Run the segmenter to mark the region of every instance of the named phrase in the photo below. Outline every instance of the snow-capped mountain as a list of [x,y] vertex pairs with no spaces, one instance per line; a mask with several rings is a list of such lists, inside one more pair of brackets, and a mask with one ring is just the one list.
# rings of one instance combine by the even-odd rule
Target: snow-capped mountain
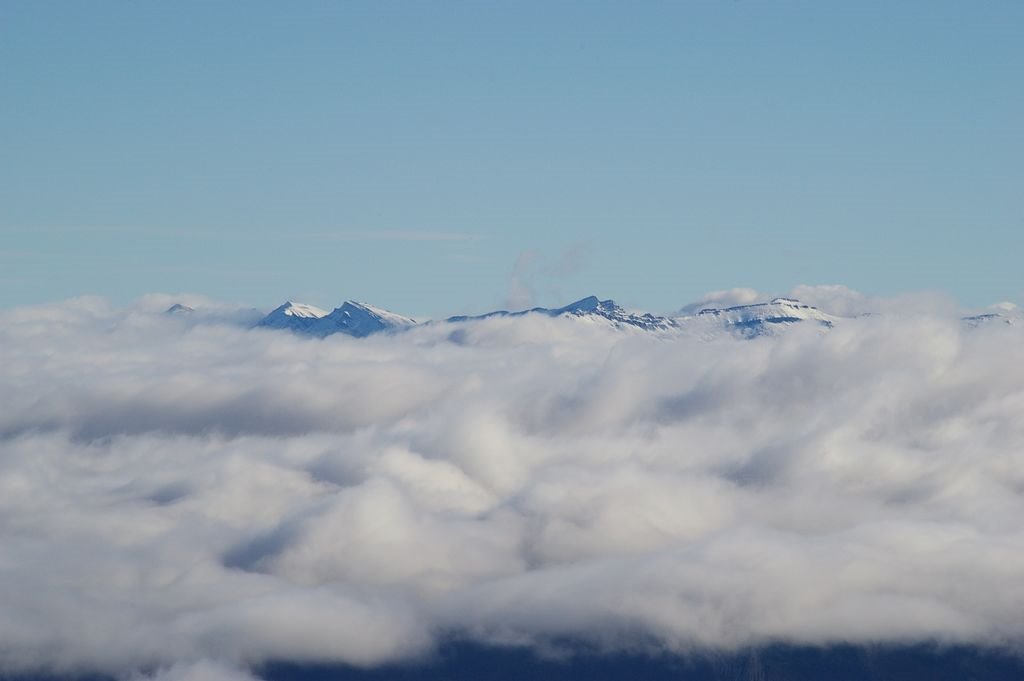
[[[694,314],[683,314],[673,317],[661,316],[647,312],[627,310],[610,299],[602,300],[595,296],[589,296],[562,307],[554,308],[537,307],[518,311],[499,310],[479,315],[461,315],[445,318],[444,323],[468,323],[496,317],[522,317],[528,315],[541,315],[567,318],[606,325],[612,328],[661,332],[696,331],[700,333],[725,331],[746,338],[772,334],[790,325],[805,322],[831,329],[836,319],[814,307],[789,298],[777,298],[769,302],[723,308],[705,308]],[[372,334],[409,328],[419,324],[414,319],[363,303],[347,301],[329,313],[317,307],[289,301],[274,310],[255,325],[266,328],[287,329],[304,335],[323,336],[339,333],[361,338]]]
[[329,313],[315,306],[288,301],[271,312],[255,325],[264,328],[286,329],[306,335],[323,336],[340,333],[356,337],[363,337],[378,332],[399,329],[416,324],[415,320],[369,305],[352,301],[347,301]]
[[600,321],[616,327],[635,327],[647,330],[665,330],[675,328],[676,324],[674,320],[649,313],[641,313],[628,311],[611,300],[601,300],[595,296],[590,296],[559,308],[547,308],[539,307],[513,312],[502,310],[475,316],[462,316],[448,317],[447,322],[467,322],[499,316],[506,317],[518,317],[530,314],[541,314],[552,317],[570,316],[591,321]]
[[984,313],[962,317],[962,320],[968,327],[975,328],[994,323],[1014,324],[1014,320],[998,313]]
[[821,311],[814,307],[789,298],[775,298],[769,302],[720,308],[706,308],[701,310],[693,317],[676,318],[676,322],[682,324],[688,319],[694,319],[706,323],[710,322],[743,337],[753,337],[772,334],[784,327],[803,322],[808,322],[828,329],[834,325],[836,318]]
[[1024,323],[1024,310],[1012,303],[1001,303],[988,307],[986,312],[963,317],[962,321],[972,328],[976,328],[993,324],[1000,324],[1013,326]]
[[320,320],[321,335],[328,335],[334,333],[343,333],[356,337],[363,337],[379,332],[399,329],[412,326],[417,323],[414,319],[402,316],[367,304],[347,301]]
[[562,308],[552,311],[554,316],[571,315],[578,317],[596,317],[604,319],[617,326],[628,326],[650,331],[675,329],[677,325],[676,320],[646,312],[630,311],[618,305],[612,300],[600,300],[595,296],[590,296]]
[[329,314],[325,310],[310,305],[288,301],[275,309],[258,322],[256,326],[265,328],[284,329],[317,335],[321,320]]

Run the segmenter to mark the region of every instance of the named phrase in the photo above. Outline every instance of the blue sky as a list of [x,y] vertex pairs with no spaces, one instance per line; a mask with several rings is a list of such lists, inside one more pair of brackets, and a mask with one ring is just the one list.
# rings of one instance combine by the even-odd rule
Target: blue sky
[[874,294],[937,288],[972,306],[1023,296],[1019,262],[1024,236],[1024,4],[1017,2],[518,2],[514,3],[392,2],[5,2],[0,5],[0,307],[96,293],[123,302],[148,292],[195,292],[267,308],[289,297],[329,307],[351,297],[415,315],[483,310],[516,298],[557,304],[592,293],[655,310],[673,310],[707,291],[741,285],[779,293],[801,283],[840,283]]

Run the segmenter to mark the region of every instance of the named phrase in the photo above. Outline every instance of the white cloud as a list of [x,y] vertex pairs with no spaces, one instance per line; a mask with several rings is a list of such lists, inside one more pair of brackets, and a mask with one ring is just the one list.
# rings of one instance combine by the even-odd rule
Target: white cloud
[[259,681],[256,677],[244,671],[218,663],[204,660],[193,663],[181,663],[161,668],[150,674],[134,674],[129,681]]
[[[629,334],[564,318],[493,319],[462,327],[455,343],[449,325],[434,324],[396,336],[312,339],[218,323],[191,323],[160,314],[162,298],[121,309],[92,298],[0,313],[0,673],[33,670],[94,670],[173,681],[247,679],[248,670],[270,659],[374,665],[424,654],[443,636],[544,642],[569,636],[600,645],[629,644],[634,637],[673,650],[764,643],[945,641],[995,644],[1024,642],[1019,576],[1024,572],[1024,330],[1006,324],[967,330],[943,303],[906,315],[907,300],[871,302],[879,314],[844,320],[827,334],[808,328],[750,341]],[[868,299],[836,286],[801,291],[824,305],[851,310]],[[751,294],[731,292],[718,299],[746,300]]]
[[843,317],[849,317],[867,314],[888,314],[952,316],[959,312],[957,303],[948,295],[937,292],[921,292],[884,297],[878,296],[868,296],[842,285],[800,285],[793,288],[787,295],[814,306],[828,313]]
[[714,307],[721,308],[750,304],[764,301],[767,297],[752,288],[732,288],[734,289],[714,291],[705,294],[701,299],[685,306],[680,310],[680,314],[695,314],[706,308]]

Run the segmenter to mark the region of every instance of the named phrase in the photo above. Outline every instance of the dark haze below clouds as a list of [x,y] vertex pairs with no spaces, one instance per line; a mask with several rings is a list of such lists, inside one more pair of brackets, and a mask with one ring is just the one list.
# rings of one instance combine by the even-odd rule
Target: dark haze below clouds
[[1024,639],[1024,530],[1024,331],[1016,325],[968,328],[945,306],[869,300],[834,289],[804,289],[842,314],[870,303],[882,313],[843,320],[827,333],[805,326],[755,341],[619,331],[574,319],[495,319],[464,326],[456,344],[442,323],[391,337],[310,339],[228,323],[241,315],[226,309],[196,321],[160,315],[161,298],[120,310],[92,298],[0,313],[0,672],[246,679],[272,661],[369,669],[435,656],[439,644],[450,639],[542,650],[569,639],[596,651],[686,654],[711,650],[727,656],[772,646],[947,644],[1015,649]]
[[[1024,675],[1024,657],[999,650],[958,646],[942,647],[924,644],[893,646],[851,646],[805,647],[778,645],[739,651],[704,651],[682,654],[596,653],[583,648],[564,647],[559,655],[539,654],[520,648],[495,647],[451,643],[442,645],[437,654],[413,664],[390,664],[365,669],[346,665],[316,665],[273,662],[260,666],[255,672],[265,681],[506,681],[635,681],[821,681],[880,681],[894,679],[941,681],[1016,681]],[[159,678],[186,681],[253,678],[208,662],[173,666],[157,672]],[[68,676],[15,676],[16,681],[69,681]],[[75,677],[77,681],[114,681],[115,677],[101,676]]]

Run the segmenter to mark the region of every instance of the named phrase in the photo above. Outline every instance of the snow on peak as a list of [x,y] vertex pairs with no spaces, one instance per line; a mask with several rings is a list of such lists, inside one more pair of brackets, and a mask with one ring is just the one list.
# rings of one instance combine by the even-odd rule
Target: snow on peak
[[289,316],[304,318],[322,318],[328,314],[326,311],[311,305],[288,301],[270,314],[278,313]]
[[347,301],[324,317],[324,335],[339,332],[356,337],[363,337],[378,332],[408,327],[416,324],[415,320],[363,303],[352,301]]
[[710,319],[723,323],[728,329],[746,337],[772,334],[774,327],[782,327],[805,321],[815,322],[823,327],[832,328],[835,318],[811,306],[794,299],[780,297],[764,303],[757,303],[721,308],[706,308],[697,313],[697,318]]
[[255,325],[259,327],[283,329],[289,329],[294,331],[313,332],[320,320],[326,316],[327,312],[314,306],[288,301],[272,311]]
[[633,327],[649,331],[673,329],[678,325],[674,320],[645,312],[635,312],[627,310],[610,299],[602,300],[595,296],[589,296],[564,307],[549,311],[552,316],[569,315],[586,318],[604,320],[618,328]]
[[961,320],[970,328],[976,328],[993,324],[1000,324],[1013,326],[1024,325],[1024,310],[1013,302],[1004,301],[989,306],[970,315],[962,317]]
[[394,326],[407,326],[417,324],[416,320],[389,311],[366,303],[351,301],[346,301],[342,307],[349,306],[353,309],[358,310],[366,314],[371,315],[385,322]]
[[449,317],[446,322],[469,322],[495,317],[520,317],[525,315],[536,314],[552,317],[564,317],[591,322],[596,322],[620,329],[629,328],[637,328],[645,330],[666,330],[678,326],[674,320],[649,313],[628,311],[617,304],[612,299],[601,300],[596,296],[591,295],[559,308],[536,307],[514,312],[501,310],[475,316],[463,315]]
[[289,301],[274,310],[255,325],[259,327],[286,329],[307,335],[320,336],[342,333],[357,337],[362,337],[381,331],[407,327],[417,323],[412,319],[369,305],[348,300],[330,313],[314,306]]

